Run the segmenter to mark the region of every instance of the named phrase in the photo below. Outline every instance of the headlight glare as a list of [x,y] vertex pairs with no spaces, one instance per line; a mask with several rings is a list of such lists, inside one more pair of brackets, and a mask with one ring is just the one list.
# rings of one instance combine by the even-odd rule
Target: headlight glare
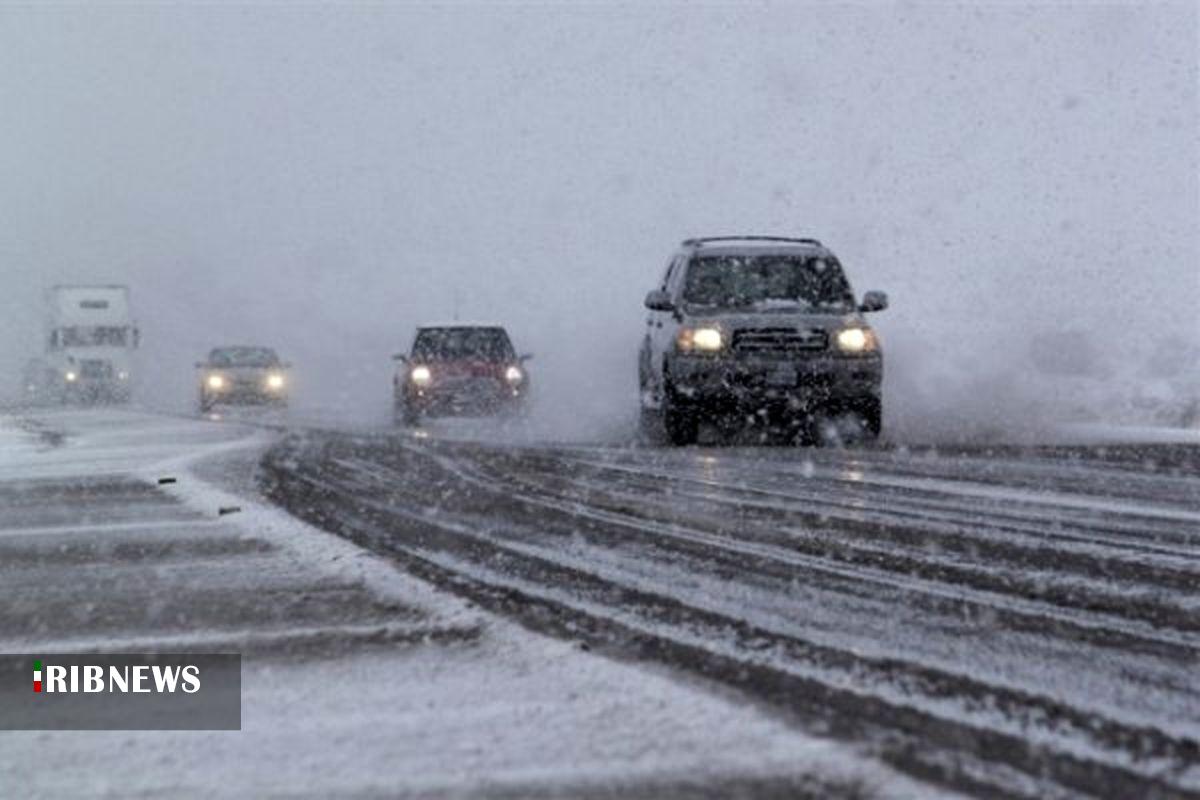
[[854,327],[841,330],[837,335],[837,342],[839,350],[846,353],[861,353],[874,351],[877,345],[874,333],[869,328]]
[[215,390],[223,389],[225,385],[225,381],[224,377],[218,374],[213,374],[208,376],[206,383],[209,388]]
[[431,381],[432,377],[431,370],[425,366],[415,366],[410,372],[410,380],[415,384],[419,386],[427,385]]
[[285,382],[284,376],[279,373],[270,373],[267,378],[267,385],[270,390],[280,390],[284,388]]
[[681,329],[677,338],[677,345],[682,352],[715,352],[721,350],[724,345],[724,337],[722,331],[715,327],[700,327],[696,328],[685,328]]
[[67,371],[64,376],[67,382],[75,382],[78,378],[77,374],[73,371]]
[[505,378],[507,382],[514,385],[519,383],[525,378],[522,372],[517,366],[509,366],[505,372]]

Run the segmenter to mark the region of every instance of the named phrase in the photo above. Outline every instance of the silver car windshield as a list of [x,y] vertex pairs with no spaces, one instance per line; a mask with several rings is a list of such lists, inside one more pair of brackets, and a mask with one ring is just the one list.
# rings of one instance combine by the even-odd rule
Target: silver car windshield
[[267,348],[247,347],[234,347],[214,350],[210,353],[209,360],[210,365],[216,367],[273,367],[279,365],[279,358],[273,350]]

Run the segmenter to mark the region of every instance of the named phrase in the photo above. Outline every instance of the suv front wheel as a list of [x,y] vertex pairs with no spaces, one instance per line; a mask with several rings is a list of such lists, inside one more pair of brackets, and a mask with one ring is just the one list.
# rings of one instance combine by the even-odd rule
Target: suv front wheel
[[663,424],[668,441],[674,446],[683,446],[695,444],[698,438],[699,428],[699,419],[694,408],[674,396],[672,392],[668,390],[664,395],[662,407]]
[[406,427],[414,427],[420,424],[421,418],[420,412],[411,405],[407,403],[399,403],[394,406],[394,419],[397,424]]

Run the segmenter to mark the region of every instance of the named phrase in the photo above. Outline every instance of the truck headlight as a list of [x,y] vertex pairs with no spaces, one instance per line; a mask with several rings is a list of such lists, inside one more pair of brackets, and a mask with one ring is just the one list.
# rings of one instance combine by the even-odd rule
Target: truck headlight
[[852,327],[839,331],[836,338],[839,350],[845,353],[857,354],[871,352],[877,349],[877,341],[873,331],[869,328],[861,327]]
[[65,380],[70,383],[76,382],[78,378],[78,374],[73,371],[67,371],[64,376]]
[[412,368],[409,375],[411,381],[418,386],[425,386],[429,384],[432,378],[431,370],[425,366],[417,366]]
[[682,352],[702,352],[711,353],[719,351],[724,347],[724,336],[721,330],[715,327],[699,327],[697,328],[684,328],[680,330],[676,340],[678,349]]
[[224,388],[225,384],[225,380],[223,376],[218,374],[210,374],[206,381],[208,388],[215,390],[220,390]]
[[522,382],[524,378],[522,371],[517,366],[509,366],[505,372],[505,378],[508,383],[512,385],[516,385]]
[[267,385],[270,390],[278,391],[283,389],[285,385],[285,379],[283,375],[279,373],[270,373],[267,378]]

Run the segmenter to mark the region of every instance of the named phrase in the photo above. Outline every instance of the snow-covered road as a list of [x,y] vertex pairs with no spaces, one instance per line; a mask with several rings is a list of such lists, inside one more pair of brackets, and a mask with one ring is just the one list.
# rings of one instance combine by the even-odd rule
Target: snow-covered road
[[275,434],[240,424],[219,424],[124,411],[81,411],[0,417],[0,647],[4,652],[237,651],[244,653],[242,732],[0,732],[0,794],[28,797],[231,796],[605,796],[723,797],[738,794],[760,796],[927,796],[935,791],[878,762],[867,749],[812,736],[785,710],[769,709],[677,672],[584,652],[578,636],[551,638],[522,629],[396,568],[394,564],[262,503],[255,489],[256,464]]
[[309,434],[288,440],[267,458],[270,495],[311,520],[396,559],[412,571],[550,632],[578,637],[623,654],[721,679],[750,695],[854,741],[873,743],[893,766],[965,791],[1040,796],[1060,791],[1106,796],[1190,796],[1200,791],[1200,473],[1200,453],[1190,446],[929,452],[706,448],[678,451],[578,446],[516,446],[417,435]]

